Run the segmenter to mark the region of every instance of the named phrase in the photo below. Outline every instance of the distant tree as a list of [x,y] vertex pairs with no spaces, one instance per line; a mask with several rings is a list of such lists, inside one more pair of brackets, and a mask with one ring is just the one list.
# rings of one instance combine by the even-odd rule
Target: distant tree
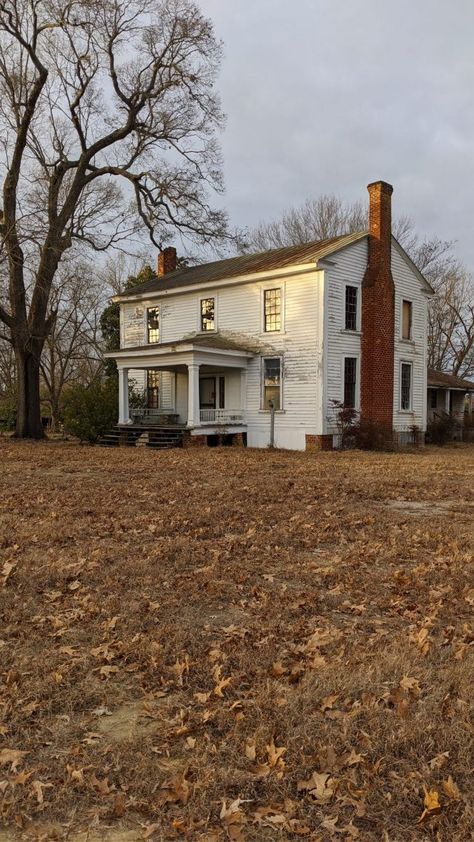
[[77,243],[101,251],[130,238],[145,228],[158,248],[179,232],[204,244],[226,236],[226,214],[209,207],[208,190],[221,190],[220,154],[216,144],[216,129],[222,124],[222,114],[213,86],[222,53],[211,24],[190,0],[0,0],[0,164],[3,169],[3,213],[0,264],[8,281],[8,294],[0,299],[0,320],[6,328],[2,333],[13,345],[16,363],[17,412],[16,434],[21,437],[43,437],[40,412],[40,362],[44,345],[58,315],[51,297],[55,275],[65,253]]

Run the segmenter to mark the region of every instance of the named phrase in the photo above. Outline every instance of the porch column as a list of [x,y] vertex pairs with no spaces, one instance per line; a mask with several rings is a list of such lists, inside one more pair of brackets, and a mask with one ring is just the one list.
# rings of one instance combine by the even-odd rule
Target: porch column
[[450,411],[450,389],[446,389],[445,396],[445,411],[448,415]]
[[200,426],[200,406],[199,383],[199,375],[200,365],[193,363],[187,365],[188,373],[188,408],[187,427],[196,427]]
[[126,424],[130,423],[129,410],[128,368],[118,368],[119,390],[119,424]]
[[240,369],[240,407],[239,407],[243,414],[243,420],[246,424],[247,395],[247,367]]

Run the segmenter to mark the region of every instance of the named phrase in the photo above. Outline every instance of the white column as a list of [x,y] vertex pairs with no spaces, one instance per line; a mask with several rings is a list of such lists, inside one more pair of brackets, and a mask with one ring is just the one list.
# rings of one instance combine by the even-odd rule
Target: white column
[[445,398],[445,411],[448,415],[449,414],[450,408],[450,389],[446,389]]
[[244,415],[244,421],[246,421],[247,399],[247,367],[240,369],[240,408]]
[[199,384],[199,364],[192,363],[187,365],[188,371],[188,408],[187,427],[196,427],[200,426],[200,407]]
[[129,401],[128,378],[128,368],[118,368],[119,386],[119,424],[125,424],[130,423],[129,410]]

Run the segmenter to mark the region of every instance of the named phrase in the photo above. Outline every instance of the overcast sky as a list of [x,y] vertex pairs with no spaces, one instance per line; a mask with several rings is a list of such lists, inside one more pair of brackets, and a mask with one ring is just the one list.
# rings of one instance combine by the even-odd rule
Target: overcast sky
[[233,225],[246,226],[274,218],[285,208],[322,193],[333,193],[349,201],[365,199],[367,182],[383,179],[394,185],[394,214],[410,214],[420,231],[458,240],[458,253],[474,271],[474,3],[470,0],[396,0],[199,0],[202,9],[214,22],[217,34],[224,42],[225,54],[219,84],[228,123],[222,139],[226,185],[226,203]]

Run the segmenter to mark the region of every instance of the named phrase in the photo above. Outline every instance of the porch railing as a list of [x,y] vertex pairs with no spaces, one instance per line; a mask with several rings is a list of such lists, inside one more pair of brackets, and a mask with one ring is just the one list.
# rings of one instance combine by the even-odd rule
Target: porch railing
[[200,409],[200,420],[201,424],[232,425],[244,424],[244,412],[240,409],[211,409]]

